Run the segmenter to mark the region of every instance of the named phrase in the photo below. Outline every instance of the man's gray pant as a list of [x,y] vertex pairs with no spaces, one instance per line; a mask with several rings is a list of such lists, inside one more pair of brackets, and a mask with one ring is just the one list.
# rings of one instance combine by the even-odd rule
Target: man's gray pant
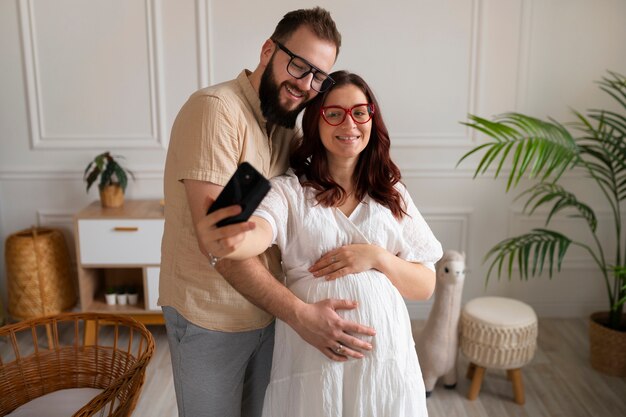
[[264,329],[233,333],[207,330],[188,321],[172,307],[163,306],[163,310],[171,356],[176,397],[180,417],[260,417],[266,388],[269,381],[274,341],[274,322]]

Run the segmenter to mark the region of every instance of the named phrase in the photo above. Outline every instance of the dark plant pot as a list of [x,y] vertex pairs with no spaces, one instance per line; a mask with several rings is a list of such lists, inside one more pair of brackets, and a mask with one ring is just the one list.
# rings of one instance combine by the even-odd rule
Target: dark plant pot
[[119,185],[108,185],[103,188],[100,192],[100,198],[102,207],[109,208],[115,208],[123,206],[124,200],[124,192]]
[[626,377],[626,314],[622,314],[621,326],[616,330],[605,327],[608,322],[608,312],[597,312],[591,314],[589,324],[590,358],[591,366],[596,370],[611,376]]

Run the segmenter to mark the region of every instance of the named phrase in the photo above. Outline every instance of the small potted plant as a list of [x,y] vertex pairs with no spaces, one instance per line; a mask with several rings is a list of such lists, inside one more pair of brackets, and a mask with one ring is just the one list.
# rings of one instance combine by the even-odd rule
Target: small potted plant
[[114,288],[112,287],[107,287],[105,291],[105,298],[107,305],[115,305],[116,303],[116,292]]
[[117,291],[117,304],[120,305],[126,305],[128,300],[128,296],[127,291],[125,287],[119,287]]
[[117,161],[124,158],[120,156],[112,156],[108,151],[96,156],[87,166],[84,172],[84,179],[87,185],[85,190],[89,191],[90,187],[99,179],[98,185],[102,207],[119,207],[123,205],[124,201],[124,193],[128,183],[128,176],[134,178],[133,173]]
[[131,305],[137,305],[138,301],[138,293],[137,288],[133,287],[129,287],[127,292],[128,298],[128,304]]

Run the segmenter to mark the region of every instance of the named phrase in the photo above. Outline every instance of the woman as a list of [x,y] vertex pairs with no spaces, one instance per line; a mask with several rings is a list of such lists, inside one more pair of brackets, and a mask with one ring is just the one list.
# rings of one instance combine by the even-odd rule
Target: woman
[[[434,264],[442,255],[441,247],[400,182],[400,172],[389,156],[390,140],[376,100],[371,90],[360,76],[339,70],[331,75],[336,82],[327,92],[318,95],[307,108],[303,117],[303,138],[292,154],[290,172],[272,181],[272,189],[251,220],[256,225],[228,258],[243,259],[259,254],[274,243],[281,249],[287,286],[301,299],[310,302],[331,298],[355,299],[360,303],[358,309],[339,312],[344,318],[376,328],[376,335],[368,340],[374,347],[359,360],[348,360],[343,355],[352,348],[338,343],[324,355],[304,341],[287,324],[277,321],[271,380],[266,392],[263,415],[267,417],[386,416],[426,416],[425,391],[412,337],[409,317],[403,298],[421,300],[429,298],[435,286]],[[329,359],[346,359],[340,362]]]

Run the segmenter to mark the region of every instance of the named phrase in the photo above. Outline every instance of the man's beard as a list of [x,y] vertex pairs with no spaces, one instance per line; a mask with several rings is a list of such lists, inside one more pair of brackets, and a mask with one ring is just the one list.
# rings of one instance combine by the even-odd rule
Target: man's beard
[[262,75],[259,90],[259,94],[262,113],[269,123],[276,124],[288,128],[294,128],[298,115],[306,106],[308,100],[305,92],[305,101],[295,109],[290,111],[284,109],[281,105],[279,100],[280,88],[276,83],[275,79],[272,72],[273,64],[273,57],[269,64],[265,69]]

